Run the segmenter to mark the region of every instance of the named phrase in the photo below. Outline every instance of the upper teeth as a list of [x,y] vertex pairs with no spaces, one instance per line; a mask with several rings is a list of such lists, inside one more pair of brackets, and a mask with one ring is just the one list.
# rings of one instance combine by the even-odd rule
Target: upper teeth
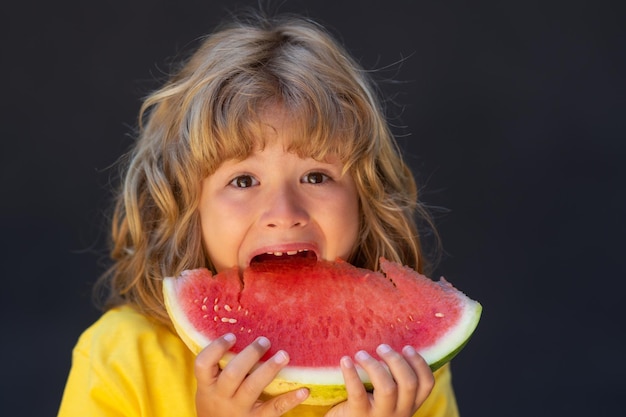
[[268,251],[267,254],[277,256],[281,256],[285,253],[288,255],[294,255],[300,252],[309,251],[306,249],[302,249],[298,250],[293,250],[284,252],[280,251],[274,251],[276,252]]

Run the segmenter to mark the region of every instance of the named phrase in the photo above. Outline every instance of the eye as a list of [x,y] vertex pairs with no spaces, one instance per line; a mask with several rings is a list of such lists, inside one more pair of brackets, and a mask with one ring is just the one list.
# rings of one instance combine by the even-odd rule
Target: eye
[[319,172],[312,172],[303,176],[302,181],[303,183],[314,184],[320,184],[325,182],[329,180],[329,176],[323,173]]
[[237,188],[248,188],[253,186],[258,185],[259,182],[253,176],[249,175],[239,175],[231,180],[229,184],[230,185]]

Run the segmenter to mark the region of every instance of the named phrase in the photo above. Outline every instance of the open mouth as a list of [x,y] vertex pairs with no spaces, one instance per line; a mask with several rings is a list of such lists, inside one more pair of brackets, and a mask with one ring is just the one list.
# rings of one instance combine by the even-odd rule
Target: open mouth
[[292,250],[283,252],[279,251],[265,253],[254,256],[249,264],[259,263],[269,261],[278,261],[296,259],[305,259],[316,260],[317,256],[314,251],[311,251],[307,249],[302,249],[298,250]]

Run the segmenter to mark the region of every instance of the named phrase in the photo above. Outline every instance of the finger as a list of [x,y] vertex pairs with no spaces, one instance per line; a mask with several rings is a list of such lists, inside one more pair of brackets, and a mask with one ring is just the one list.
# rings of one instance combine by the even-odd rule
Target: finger
[[347,393],[347,401],[349,409],[351,410],[353,415],[366,415],[370,407],[370,397],[365,388],[360,378],[354,363],[350,357],[346,356],[340,360],[340,365]]
[[213,341],[198,354],[195,360],[194,369],[195,375],[199,386],[208,386],[216,383],[220,373],[219,366],[219,361],[224,355],[236,342],[236,338],[234,334],[229,333]]
[[403,355],[393,350],[387,344],[381,344],[377,349],[377,353],[387,366],[395,382],[397,388],[396,411],[403,413],[409,413],[412,415],[415,410],[415,405],[418,388],[418,378],[416,372]]
[[272,382],[282,368],[288,364],[289,360],[288,354],[281,349],[266,361],[262,363],[252,372],[248,376],[242,383],[238,391],[238,395],[243,395],[254,399],[258,398],[268,384]]
[[[247,376],[257,364],[260,359],[270,347],[270,343],[268,339],[264,337],[259,337],[253,342],[247,346],[238,354],[225,366],[220,375],[219,380],[220,391],[223,395],[232,396],[237,392],[240,386]],[[255,397],[248,400],[250,404],[256,401],[262,390],[257,393]]]
[[281,416],[301,403],[309,396],[309,390],[306,388],[302,388],[282,394],[265,402],[261,407],[262,409],[260,415],[270,417],[277,416],[275,417]]
[[416,407],[419,407],[428,397],[434,386],[435,380],[433,373],[428,364],[420,354],[411,346],[406,346],[402,353],[415,372],[418,382],[415,400]]
[[383,414],[391,413],[395,408],[397,397],[397,386],[388,369],[380,362],[364,351],[361,351],[356,354],[355,358],[362,368],[366,371],[370,378],[374,389],[373,394],[373,407]]

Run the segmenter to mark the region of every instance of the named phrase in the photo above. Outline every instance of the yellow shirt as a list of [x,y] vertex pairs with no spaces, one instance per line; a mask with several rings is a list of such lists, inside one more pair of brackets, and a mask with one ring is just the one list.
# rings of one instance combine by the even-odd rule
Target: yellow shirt
[[[73,351],[73,361],[61,404],[58,417],[173,417],[195,416],[195,399],[196,383],[193,371],[194,356],[178,336],[165,326],[153,322],[129,307],[120,307],[107,312],[93,325],[83,333]],[[445,366],[435,373],[436,383],[432,393],[414,417],[458,417],[458,411],[452,388],[449,367]],[[286,415],[292,417],[323,416],[327,407],[300,406]]]

